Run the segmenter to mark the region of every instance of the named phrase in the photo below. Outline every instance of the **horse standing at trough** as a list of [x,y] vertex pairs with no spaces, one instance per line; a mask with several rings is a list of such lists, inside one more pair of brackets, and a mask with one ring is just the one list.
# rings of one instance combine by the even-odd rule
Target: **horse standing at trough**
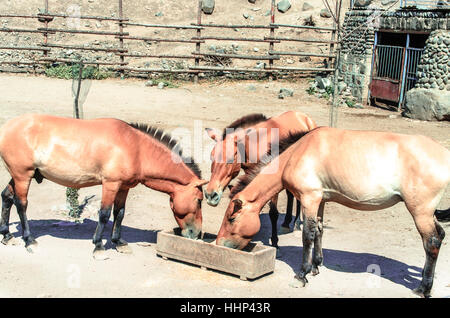
[[[211,153],[211,176],[210,181],[205,191],[205,196],[209,205],[213,206],[217,206],[227,185],[237,176],[242,168],[246,174],[260,161],[261,156],[265,154],[270,145],[279,140],[271,140],[277,137],[284,138],[290,134],[307,132],[317,127],[316,123],[309,117],[301,112],[287,111],[279,116],[268,118],[262,114],[251,114],[243,117],[235,121],[223,130],[223,133],[214,129],[207,128],[206,130],[210,137],[217,142]],[[274,247],[278,247],[277,225],[278,215],[277,203],[278,201],[278,193],[271,198],[269,213],[272,225],[272,236],[271,240]],[[292,218],[293,200],[293,195],[288,191],[286,191],[288,201],[285,218],[281,228],[281,232],[289,232]],[[297,199],[297,211],[294,223],[299,216],[300,207],[300,203]],[[271,130],[271,129],[278,129],[278,136],[271,136]],[[239,148],[243,144],[243,155],[239,157]],[[256,160],[252,160],[252,150],[256,150]],[[249,138],[248,132],[254,133],[256,138]]]
[[[296,277],[304,286],[307,282],[306,275],[311,272],[314,276],[319,273],[318,267],[323,262],[322,244],[324,203],[329,201],[336,202],[356,210],[378,210],[391,207],[402,200],[411,214],[422,239],[426,257],[421,283],[415,292],[426,297],[430,296],[438,253],[445,233],[433,215],[450,181],[450,151],[429,138],[418,135],[406,135],[387,132],[341,130],[333,128],[320,127],[305,135],[266,165],[262,164],[250,174],[243,177],[232,193],[232,199],[226,211],[217,239],[217,244],[240,249],[244,248],[260,228],[259,214],[263,206],[275,194],[285,188],[292,192],[301,203],[304,220],[303,233],[303,259],[301,268]],[[266,169],[277,172],[271,174],[263,174]],[[314,255],[311,251],[314,243]]]
[[113,208],[114,222],[111,240],[120,252],[130,252],[127,242],[121,239],[121,225],[125,211],[125,203],[129,189],[140,183],[152,189],[170,194],[170,205],[183,236],[195,239],[201,231],[202,223],[201,202],[203,198],[202,186],[208,182],[201,179],[200,171],[194,162],[185,162],[181,156],[181,152],[175,153],[178,145],[160,130],[143,124],[129,124],[117,119],[103,119],[85,120],[33,114],[28,114],[10,120],[0,130],[0,154],[12,178],[2,193],[2,212],[0,222],[0,232],[4,237],[2,241],[5,245],[13,237],[9,230],[9,218],[12,205],[16,206],[20,219],[26,246],[37,243],[31,234],[26,215],[28,202],[27,195],[32,177],[39,183],[45,178],[63,186],[77,188],[102,185],[102,194],[98,225],[93,238],[94,248],[94,257],[101,258],[104,250],[102,242],[103,231]]

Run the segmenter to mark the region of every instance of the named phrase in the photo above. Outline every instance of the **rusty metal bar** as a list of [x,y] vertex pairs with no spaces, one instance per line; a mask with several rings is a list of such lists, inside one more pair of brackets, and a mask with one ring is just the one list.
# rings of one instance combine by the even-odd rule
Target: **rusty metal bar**
[[[32,29],[19,29],[13,28],[15,29],[5,28],[0,28],[0,32],[10,32],[27,33],[48,33],[45,31],[37,29],[38,30]],[[47,32],[49,33],[53,33],[54,32]]]
[[270,69],[274,70],[285,71],[317,71],[330,72],[334,72],[335,70],[335,68],[312,68],[294,67],[281,67],[275,66],[271,68],[266,68],[266,70],[270,70]]
[[273,55],[256,56],[248,55],[228,54],[216,53],[192,52],[193,55],[206,56],[212,56],[228,58],[242,59],[259,60],[279,60],[281,56]]
[[[52,62],[75,63],[80,63],[80,60],[64,59],[60,58],[44,57],[45,58],[40,58],[39,61]],[[83,64],[106,65],[112,65],[123,64],[120,62],[112,62],[92,61],[88,61],[82,60]],[[125,62],[124,65],[125,65],[129,64]]]
[[172,25],[152,24],[136,23],[128,22],[124,22],[123,25],[135,26],[139,26],[153,28],[164,28],[183,29],[192,29],[194,30],[203,29],[203,27],[193,26]]
[[178,69],[174,70],[172,69],[152,68],[140,68],[122,67],[117,67],[112,69],[117,70],[124,70],[134,72],[153,72],[158,73],[156,72],[163,73],[197,73],[199,72],[194,70],[188,69]]
[[265,37],[266,40],[270,40],[287,41],[303,42],[312,43],[339,43],[336,41],[326,40],[308,39],[298,39],[279,37]]
[[[271,12],[270,16],[271,21],[270,26],[271,26],[270,31],[270,37],[274,38],[275,36],[275,26],[272,25],[275,23],[275,0],[272,0],[271,3]],[[273,51],[274,49],[274,42],[270,42],[269,47],[269,51]],[[274,63],[273,64],[273,60],[269,60],[269,67],[272,68]],[[273,74],[270,74],[270,79],[272,80],[274,79]]]
[[321,57],[325,57],[334,58],[337,56],[334,54],[324,54],[305,52],[292,52],[274,51],[269,51],[268,54],[278,55],[295,56],[306,56]]
[[[202,23],[202,1],[200,0],[198,1],[197,12],[197,27],[201,27],[200,26]],[[201,43],[196,43],[196,53],[200,53],[201,47]],[[200,38],[201,36],[201,29],[197,29],[196,34],[197,38]],[[198,67],[200,63],[200,58],[196,57],[198,58],[195,58],[195,66],[197,66]],[[197,84],[199,79],[198,76],[198,74],[195,74],[194,79],[194,83]]]
[[48,47],[69,49],[80,50],[95,51],[114,52],[127,52],[127,50],[126,49],[116,48],[106,48],[90,47],[82,46],[70,45],[50,44],[48,43],[42,46]]
[[[119,17],[121,20],[123,17],[123,4],[122,0],[119,0],[119,4],[118,2],[119,8]],[[121,36],[119,39],[119,45],[121,50],[125,49],[124,48],[124,40]],[[123,22],[122,20],[119,23],[119,32],[122,33],[123,33],[123,27],[124,29]],[[122,66],[125,62],[125,57],[122,55],[120,55],[120,59]],[[121,71],[121,78],[124,74],[123,71]]]
[[32,50],[39,51],[50,51],[50,48],[46,48],[35,46],[37,47],[29,46],[30,47],[24,46],[0,46],[0,50],[29,50],[34,51]]
[[37,15],[29,15],[13,14],[0,14],[0,18],[35,18],[33,19],[40,17]]
[[252,38],[237,38],[229,37],[209,36],[204,36],[202,37],[194,37],[191,39],[200,40],[209,40],[228,41],[235,41],[254,42],[273,43],[280,43],[280,41],[276,40],[271,40]]
[[277,27],[285,27],[294,28],[307,29],[320,30],[329,31],[333,31],[337,30],[335,28],[327,27],[306,26],[300,25],[281,24],[276,23],[272,23],[269,25]]
[[[76,18],[88,20],[96,20],[103,21],[101,20],[118,21],[129,21],[129,19],[125,18],[104,17],[100,16],[76,16]],[[65,14],[42,13],[38,13],[36,17],[42,18],[51,17],[70,18],[72,18],[72,16]]]
[[191,25],[205,28],[209,27],[214,28],[240,28],[259,29],[268,29],[272,28],[271,26],[263,25],[234,25],[214,24],[204,24],[198,23],[196,24],[192,23]]
[[191,55],[176,55],[156,54],[143,54],[123,53],[119,53],[115,55],[117,55],[126,57],[141,58],[168,58],[168,59],[172,58],[177,59],[177,58],[182,59],[191,59],[198,58]]
[[129,40],[139,40],[153,42],[169,42],[188,43],[204,43],[204,41],[202,40],[198,40],[190,39],[192,40],[178,39],[167,39],[142,37],[130,36],[117,36],[117,38],[121,38]]
[[39,28],[36,30],[43,31],[52,32],[71,33],[87,34],[98,35],[103,35],[122,36],[126,36],[130,34],[126,32],[120,33],[122,32],[115,32],[101,31],[81,30],[62,29],[44,28]]
[[201,66],[192,66],[188,67],[192,70],[209,71],[214,71],[233,72],[271,72],[266,69],[250,68],[239,68],[223,67],[219,67]]

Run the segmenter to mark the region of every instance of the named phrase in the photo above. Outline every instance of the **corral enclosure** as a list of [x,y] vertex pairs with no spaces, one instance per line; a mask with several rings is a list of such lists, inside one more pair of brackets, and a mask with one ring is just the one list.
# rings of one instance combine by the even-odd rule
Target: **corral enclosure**
[[[100,186],[80,190],[80,201],[85,205],[78,223],[68,217],[65,205],[65,188],[45,180],[39,186],[33,181],[30,189],[28,215],[32,232],[40,244],[34,254],[29,254],[23,246],[19,219],[13,207],[11,214],[11,231],[18,241],[18,246],[0,246],[0,265],[4,274],[0,288],[1,297],[246,297],[415,297],[411,290],[418,286],[425,257],[421,241],[410,215],[402,202],[386,210],[372,212],[352,210],[332,203],[326,205],[324,223],[324,263],[318,276],[310,278],[310,285],[302,289],[292,287],[293,278],[300,265],[302,249],[301,232],[280,235],[280,258],[276,260],[274,273],[253,281],[242,281],[236,277],[175,262],[168,262],[156,256],[156,237],[158,232],[174,228],[176,224],[166,195],[139,186],[130,191],[123,225],[123,238],[131,244],[133,255],[118,254],[108,241],[107,248],[108,260],[101,262],[92,259],[92,238],[98,219],[101,191]],[[213,81],[202,81],[197,85],[187,82],[176,88],[145,87],[143,80],[134,79],[94,81],[84,106],[84,118],[116,117],[126,121],[151,123],[171,132],[181,127],[193,131],[199,127],[223,128],[236,119],[250,113],[263,113],[269,117],[290,110],[305,112],[321,126],[329,124],[329,101],[307,93],[309,78],[294,80],[229,82],[224,79]],[[24,74],[0,74],[0,126],[11,118],[30,112],[72,116],[71,81]],[[402,118],[398,114],[375,108],[355,109],[339,108],[338,128],[378,130],[429,136],[450,149],[450,122],[426,122]],[[136,18],[137,23],[151,22],[190,25],[198,16],[189,1],[132,1],[124,1],[124,16]],[[255,24],[268,24],[265,13],[271,1],[257,1],[255,5],[243,1],[217,1],[215,14],[203,17],[203,23],[247,23],[242,13],[253,15]],[[450,293],[450,252],[447,237],[443,242],[436,268],[433,297],[448,297]],[[125,41],[126,48],[149,54],[192,54],[196,43],[180,44]],[[203,204],[203,231],[217,234],[228,202],[226,192],[224,198],[216,208]],[[84,8],[82,14],[117,17],[117,5],[108,1],[72,1]],[[60,34],[56,41],[70,45],[104,46],[108,42],[100,36],[81,34]],[[26,3],[11,0],[0,3],[0,11],[18,14],[25,12],[35,14],[34,8],[42,8],[43,1],[30,1]],[[286,14],[277,13],[277,23],[300,24],[310,14],[301,10],[302,1],[290,1],[294,4]],[[34,41],[42,41],[42,34],[18,34],[0,33],[8,45],[33,45]],[[274,45],[276,49],[324,53],[330,45],[287,43]],[[202,134],[203,158],[196,157],[205,179],[210,177],[209,151],[212,145],[208,137]],[[260,216],[262,227],[254,241],[269,245],[270,225],[267,205]],[[117,32],[117,22],[103,20],[99,23],[82,21],[83,28],[108,32]],[[329,33],[288,29],[276,31],[279,36],[301,36],[310,34],[329,40]],[[269,49],[269,42],[242,44],[240,53],[261,54]],[[27,18],[27,27],[16,19],[0,18],[10,28],[41,28],[42,24]],[[125,59],[142,68],[163,67],[163,59]],[[263,38],[268,31],[239,29],[226,31],[231,35]],[[143,31],[140,35],[167,38],[174,31],[134,28]],[[19,58],[25,60],[34,56],[41,56],[41,52],[17,56],[10,50],[2,50],[2,59]],[[120,60],[114,52],[100,53],[88,53],[89,58],[100,56],[99,61]],[[76,58],[75,50],[51,48],[58,58]],[[304,62],[295,60],[299,67],[323,67],[323,57]],[[67,12],[66,2],[49,0],[50,11]],[[284,192],[279,199],[279,224],[283,222],[286,200]],[[313,8],[318,26],[331,27],[332,20],[317,18],[320,8]],[[293,97],[278,99],[278,93],[285,86],[295,91]],[[5,168],[0,168],[0,188],[11,179]],[[450,194],[447,190],[438,208],[445,209],[450,206]],[[66,27],[67,20],[55,18],[53,27]],[[258,61],[245,61],[234,66],[253,67]],[[189,39],[196,30],[177,30]],[[203,47],[208,50],[210,45],[220,46],[224,43],[212,41]],[[288,57],[281,57],[279,63],[289,66]],[[104,238],[109,239],[111,221],[106,228]],[[448,237],[449,223],[442,223]],[[310,1],[318,7],[322,1]]]

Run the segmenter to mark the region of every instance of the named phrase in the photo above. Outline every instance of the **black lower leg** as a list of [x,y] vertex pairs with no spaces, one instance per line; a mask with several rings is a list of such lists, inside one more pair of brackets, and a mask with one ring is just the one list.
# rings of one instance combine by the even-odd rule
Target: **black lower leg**
[[31,234],[28,221],[26,216],[27,202],[21,202],[16,196],[14,199],[14,203],[17,209],[21,223],[22,229],[22,235],[23,239],[25,242],[25,246],[27,247],[32,244],[36,244],[37,243]]
[[294,221],[294,229],[296,229],[300,230],[300,226],[302,222],[301,221],[300,217],[301,213],[301,202],[298,200],[296,200],[296,215]]
[[271,202],[269,203],[270,207],[269,214],[271,222],[272,228],[272,233],[271,240],[272,246],[278,248],[278,242],[277,225],[278,215],[279,213],[276,206]]
[[317,224],[316,220],[312,218],[307,218],[305,221],[302,237],[303,241],[303,256],[302,265],[299,272],[295,277],[300,280],[304,285],[308,282],[306,276],[312,269],[312,244],[314,243]]
[[285,217],[283,222],[281,226],[286,227],[284,228],[289,228],[292,220],[293,205],[294,197],[292,193],[287,190],[286,189],[287,199],[287,205]]
[[102,250],[104,249],[102,241],[103,234],[104,228],[107,223],[109,220],[111,212],[111,207],[102,207],[99,211],[99,220],[95,233],[94,232],[93,242],[95,246],[95,250]]
[[114,216],[114,221],[112,235],[111,241],[115,244],[118,245],[127,245],[127,242],[122,239],[121,238],[121,224],[124,217],[125,211],[126,210],[122,207],[123,208],[114,208],[113,214]]
[[435,221],[436,228],[436,232],[430,237],[424,241],[424,247],[426,254],[426,261],[422,273],[422,280],[420,285],[415,291],[425,297],[430,297],[431,289],[432,289],[435,269],[436,262],[438,257],[439,251],[442,241],[445,236],[445,233],[442,227]]
[[318,267],[322,265],[323,261],[322,242],[323,230],[323,226],[322,221],[319,217],[318,220],[314,241],[314,248],[313,259],[312,264],[313,262],[312,274],[315,275],[319,274],[319,271]]
[[14,195],[9,188],[9,186],[8,186],[2,191],[1,195],[2,199],[2,208],[0,222],[0,232],[3,236],[3,238],[2,243],[6,244],[13,236],[12,235],[9,231],[9,225],[10,211],[14,201],[13,200]]

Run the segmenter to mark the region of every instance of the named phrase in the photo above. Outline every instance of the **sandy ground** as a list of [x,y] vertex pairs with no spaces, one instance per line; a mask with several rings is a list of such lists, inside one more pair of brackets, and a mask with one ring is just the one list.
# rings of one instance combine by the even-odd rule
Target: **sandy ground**
[[[45,180],[40,186],[33,182],[30,189],[28,215],[32,232],[37,238],[40,247],[32,254],[26,251],[21,240],[19,220],[14,208],[11,214],[11,232],[18,238],[18,246],[0,246],[0,266],[2,273],[0,296],[9,297],[280,297],[416,297],[410,290],[418,286],[425,258],[421,240],[410,216],[403,203],[382,211],[370,212],[355,211],[335,204],[327,204],[325,209],[324,262],[320,275],[310,278],[306,288],[292,288],[293,276],[300,266],[301,252],[301,232],[294,232],[280,236],[281,258],[276,260],[274,273],[253,281],[242,281],[236,277],[172,261],[166,261],[156,255],[156,232],[173,228],[176,224],[169,206],[168,196],[139,186],[130,191],[123,227],[123,236],[134,250],[132,255],[118,254],[108,242],[108,261],[95,261],[92,257],[93,246],[91,239],[95,229],[100,197],[100,186],[80,190],[80,200],[88,199],[79,223],[69,219],[65,210],[65,188]],[[94,82],[84,106],[85,118],[114,117],[129,121],[138,121],[155,124],[170,131],[182,127],[191,131],[196,126],[222,128],[238,117],[253,112],[262,112],[268,116],[295,109],[307,113],[321,125],[328,125],[328,106],[324,101],[306,94],[307,81],[287,82],[257,82],[184,84],[179,88],[162,90],[152,87],[145,87],[143,81],[114,79]],[[65,116],[72,116],[71,81],[34,77],[4,75],[0,76],[0,123],[24,113],[46,113]],[[450,122],[421,122],[401,118],[395,113],[375,108],[356,109],[344,108],[339,113],[338,127],[353,129],[372,129],[426,135],[435,139],[450,149]],[[434,297],[450,297],[450,251],[447,238],[443,243],[437,264],[433,293]],[[217,208],[203,204],[204,231],[217,234],[228,200],[224,199]],[[261,214],[262,227],[255,240],[267,244],[271,232],[267,206]],[[276,95],[281,86],[296,89],[293,97],[279,100]],[[198,159],[205,179],[210,177],[208,160]],[[447,209],[450,205],[450,194],[448,190],[438,207]],[[8,172],[2,167],[0,171],[0,184],[6,185],[9,180]],[[280,196],[279,209],[284,213],[286,199],[284,193]],[[211,144],[204,134],[203,152],[207,154]],[[105,232],[108,239],[111,228],[111,221]],[[450,234],[450,225],[443,223],[444,229]],[[284,217],[283,213],[279,219],[280,224]]]

